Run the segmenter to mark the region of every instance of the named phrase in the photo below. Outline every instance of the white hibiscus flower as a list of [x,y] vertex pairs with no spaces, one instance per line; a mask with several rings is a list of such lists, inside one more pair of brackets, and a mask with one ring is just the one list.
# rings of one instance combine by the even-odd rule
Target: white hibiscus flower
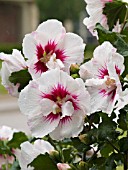
[[32,132],[33,136],[42,137],[48,134],[54,139],[59,140],[64,138],[75,137],[82,131],[84,122],[84,116],[89,112],[90,97],[86,89],[82,80],[80,79],[74,79],[64,72],[58,69],[48,71],[42,74],[40,78],[36,80],[31,82],[25,89],[21,91],[19,98],[19,106],[22,112],[28,116],[28,124]]
[[18,84],[15,85],[9,81],[9,76],[10,78],[11,73],[19,71],[27,68],[26,62],[25,61],[20,51],[19,51],[15,49],[14,49],[12,53],[13,54],[8,54],[0,53],[0,59],[3,60],[2,64],[1,73],[2,81],[2,85],[8,90],[9,94],[13,96],[18,97],[18,89],[20,85],[20,84],[16,83]]
[[100,110],[107,113],[111,113],[118,98],[122,91],[121,84],[119,78],[119,76],[123,73],[124,69],[124,63],[123,65],[124,60],[123,56],[116,52],[116,48],[115,48],[108,42],[104,42],[104,43],[96,48],[94,52],[94,57],[88,62],[80,66],[80,76],[86,81],[86,85],[89,92],[91,96],[91,112],[94,112]]
[[31,143],[27,141],[21,144],[20,147],[21,145],[21,150],[17,149],[15,153],[16,156],[19,162],[21,169],[22,170],[34,170],[34,168],[33,167],[29,165],[38,155],[48,153],[54,150],[54,148],[49,142],[42,140],[38,140],[40,139],[36,140],[32,145]]
[[60,68],[61,69],[68,72],[69,70],[70,65],[74,63],[78,63],[78,64],[82,62],[84,58],[84,52],[85,44],[83,44],[83,42],[82,38],[77,35],[73,33],[66,33],[66,31],[61,22],[51,19],[53,20],[48,20],[39,25],[36,31],[26,35],[23,41],[23,52],[27,59],[28,59],[28,63],[29,71],[33,78],[38,78],[41,74],[41,73],[45,72],[50,69]]

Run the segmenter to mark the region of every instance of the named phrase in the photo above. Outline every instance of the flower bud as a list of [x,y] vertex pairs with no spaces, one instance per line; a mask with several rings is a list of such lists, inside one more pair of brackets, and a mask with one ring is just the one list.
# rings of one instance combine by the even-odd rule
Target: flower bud
[[57,166],[58,170],[67,170],[71,168],[68,164],[64,163],[58,163]]
[[89,143],[89,139],[87,134],[83,134],[79,136],[80,141],[83,143],[88,144]]
[[86,162],[82,161],[80,161],[79,166],[81,170],[88,170],[88,166]]
[[53,159],[58,161],[59,159],[60,161],[60,155],[58,151],[54,150],[55,151],[52,151],[49,153],[50,155]]

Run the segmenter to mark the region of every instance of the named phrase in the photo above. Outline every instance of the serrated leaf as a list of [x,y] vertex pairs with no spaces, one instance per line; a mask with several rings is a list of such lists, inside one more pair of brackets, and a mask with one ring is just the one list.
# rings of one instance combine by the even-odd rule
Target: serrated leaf
[[36,158],[35,157],[34,161],[32,161],[29,165],[35,168],[33,169],[35,170],[58,170],[57,166],[56,165],[53,161],[49,156],[48,154],[43,155],[41,154]]
[[20,84],[19,89],[18,87],[18,92],[20,92],[23,88],[24,90],[24,87],[28,85],[29,81],[33,79],[32,78],[27,69],[26,70],[22,70],[17,72],[13,72],[9,78],[9,81],[15,85],[18,83]]
[[26,141],[28,141],[28,137],[24,134],[26,133],[20,132],[16,132],[13,134],[13,138],[6,144],[10,147],[13,148],[20,148],[20,144]]
[[123,4],[121,1],[114,1],[110,3],[106,3],[104,8],[103,10],[103,14],[105,14],[107,18],[108,26],[109,24],[109,28],[111,31],[114,27],[115,24],[116,26],[117,20],[118,22],[118,19],[120,24],[124,22],[125,17],[127,8],[124,2]]

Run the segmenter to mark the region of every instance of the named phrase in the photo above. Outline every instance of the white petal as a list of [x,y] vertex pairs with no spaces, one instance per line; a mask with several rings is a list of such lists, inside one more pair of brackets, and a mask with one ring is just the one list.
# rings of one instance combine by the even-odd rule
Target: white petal
[[90,61],[89,61],[85,63],[80,66],[80,70],[79,73],[81,78],[85,80],[91,78],[95,77],[96,73],[97,75],[97,70],[93,65],[93,63],[91,59]]
[[42,140],[39,139],[35,141],[34,144],[35,149],[39,151],[39,152],[43,154],[47,152],[48,153],[54,150],[54,148],[49,142]]
[[23,45],[22,43],[23,48],[23,52],[25,56],[25,58],[27,58],[31,60],[34,58],[35,58],[36,54],[36,48],[37,42],[32,35],[33,34],[26,34],[24,39],[23,40]]
[[55,101],[54,103],[53,101],[46,98],[43,98],[40,103],[41,107],[42,114],[45,116],[46,116],[52,112],[53,110],[53,106],[55,105]]
[[38,89],[38,87],[35,83],[34,81],[33,81],[29,83],[29,85],[24,88],[21,92],[19,96],[19,100],[18,101],[19,107],[22,113],[26,115],[32,115],[39,114],[41,111],[41,107],[39,103],[41,99],[40,92]]
[[0,139],[4,138],[5,139],[11,140],[13,136],[13,133],[18,131],[15,129],[13,129],[7,126],[3,126],[1,127],[0,128]]
[[16,153],[15,153],[19,161],[19,163],[21,167],[21,169],[25,170],[29,169],[27,167],[29,163],[30,163],[41,153],[37,150],[33,148],[35,147],[30,143],[28,141],[21,144],[21,151],[18,151],[17,149]]
[[50,118],[48,119],[41,114],[36,116],[30,117],[28,119],[28,124],[32,133],[33,136],[36,137],[45,137],[43,136],[47,135],[55,129],[58,125],[60,120],[60,116],[58,114],[58,118],[57,116],[56,119],[53,120],[52,117],[50,120]]
[[124,91],[120,94],[120,98],[119,98],[118,102],[115,107],[116,107],[116,111],[118,111],[123,108],[124,108],[124,106],[128,104],[128,89],[124,89],[126,90]]
[[50,134],[51,137],[55,140],[61,140],[65,138],[76,137],[77,137],[79,133],[83,130],[84,118],[84,117],[80,115],[82,115],[81,112],[77,111],[79,112],[75,112],[72,116],[71,119],[68,120],[63,123],[60,123],[58,127],[51,133]]
[[8,54],[0,53],[0,59],[4,61],[9,68],[9,69],[11,73],[14,72],[19,71],[23,69],[27,68],[26,62],[25,61],[20,51],[19,51],[15,49],[14,48],[12,54]]
[[82,62],[83,62],[84,57],[84,53],[85,45],[83,42],[82,38],[79,36],[75,34],[71,33],[66,33],[66,34],[63,40],[60,41],[57,45],[57,49],[63,50],[65,55],[68,57],[65,59],[65,63],[69,63],[70,64],[74,63],[78,63],[78,64]]
[[60,69],[64,68],[64,64],[63,63],[60,59],[56,59],[56,56],[51,56],[50,60],[46,63],[46,66],[50,69],[60,68]]
[[71,116],[72,115],[74,111],[74,106],[73,108],[72,102],[68,101],[62,105],[62,117],[61,118],[65,117],[66,116]]
[[9,81],[9,77],[11,74],[11,73],[8,66],[4,61],[2,64],[1,75],[2,81],[2,85],[8,90],[9,94],[15,97],[18,97],[19,93],[18,92],[19,84],[18,83],[15,85]]
[[64,37],[66,32],[65,29],[62,25],[62,23],[57,20],[53,19],[49,20],[48,20],[39,25],[36,31],[39,32],[45,33],[45,35],[47,35],[48,40],[53,40],[57,43],[62,37],[63,39],[63,35]]

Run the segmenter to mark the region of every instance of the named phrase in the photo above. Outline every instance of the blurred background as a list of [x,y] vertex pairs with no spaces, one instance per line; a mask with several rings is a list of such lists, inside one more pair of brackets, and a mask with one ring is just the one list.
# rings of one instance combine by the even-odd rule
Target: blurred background
[[[14,48],[21,50],[22,43],[23,37],[24,39],[25,34],[29,33],[35,30],[40,23],[48,19],[57,19],[63,22],[63,24],[66,28],[67,32],[72,32],[76,33],[82,37],[84,41],[87,45],[86,49],[87,49],[86,53],[87,57],[91,55],[96,43],[96,39],[92,37],[92,36],[83,24],[83,19],[87,16],[85,8],[86,6],[84,0],[0,0],[0,52],[9,53],[11,54]],[[17,98],[12,97],[8,95],[6,91],[0,82],[0,126],[6,125],[25,131],[29,133],[28,126],[27,128],[26,118],[20,112],[17,103]],[[0,66],[1,68],[1,61]]]

